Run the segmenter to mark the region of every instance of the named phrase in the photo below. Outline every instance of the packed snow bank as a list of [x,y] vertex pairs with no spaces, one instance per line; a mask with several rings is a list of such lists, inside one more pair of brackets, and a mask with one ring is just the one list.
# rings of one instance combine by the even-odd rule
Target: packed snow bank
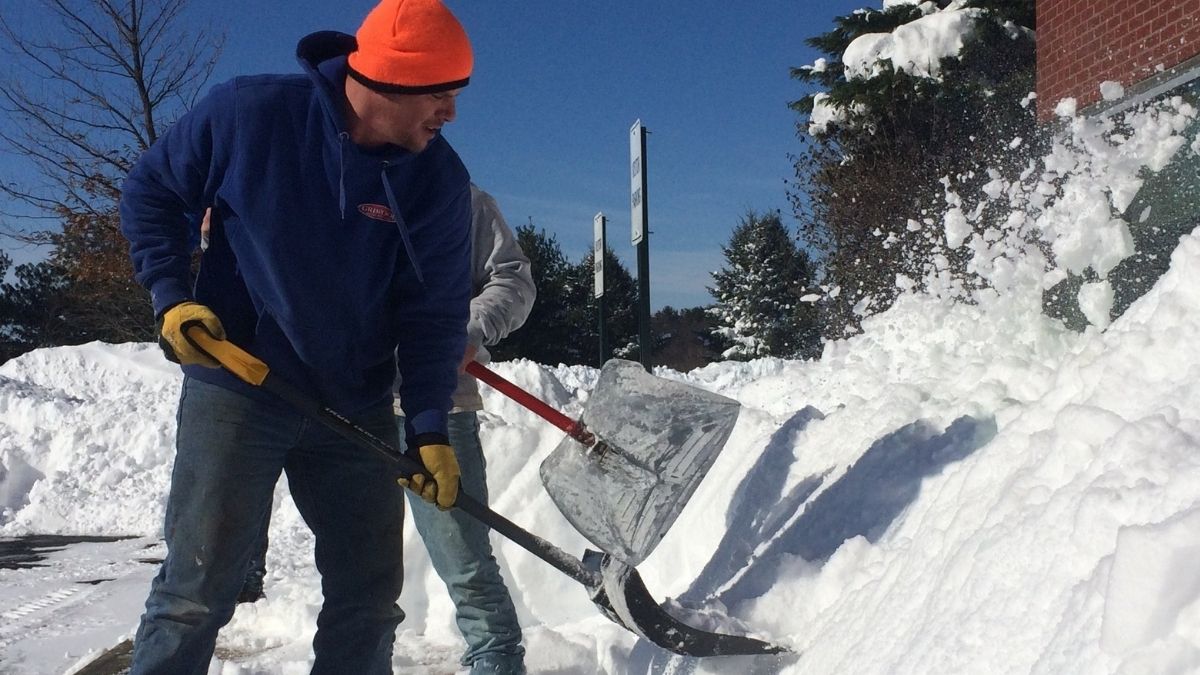
[[156,345],[111,345],[96,344],[34,351],[0,367],[0,523],[0,533],[29,531],[52,534],[132,534],[156,532],[161,526],[162,487],[168,479],[173,455],[174,413],[179,381],[177,367],[163,359]]

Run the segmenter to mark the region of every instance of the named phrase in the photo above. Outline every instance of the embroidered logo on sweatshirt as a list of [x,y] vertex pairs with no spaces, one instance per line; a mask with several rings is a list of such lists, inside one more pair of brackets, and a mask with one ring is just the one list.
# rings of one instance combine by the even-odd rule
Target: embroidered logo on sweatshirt
[[395,222],[393,215],[389,207],[377,204],[360,204],[357,208],[360,213],[370,218],[386,222]]

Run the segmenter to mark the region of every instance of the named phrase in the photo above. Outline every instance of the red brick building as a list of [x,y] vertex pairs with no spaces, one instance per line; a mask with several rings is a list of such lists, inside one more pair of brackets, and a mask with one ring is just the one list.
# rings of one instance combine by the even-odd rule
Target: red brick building
[[[1058,103],[1065,98],[1075,99],[1077,112],[1089,116],[1119,115],[1144,103],[1176,96],[1200,108],[1200,0],[1037,0],[1037,110],[1040,120],[1053,121]],[[1142,187],[1119,215],[1128,223],[1136,251],[1106,275],[1115,293],[1111,316],[1115,318],[1150,289],[1166,269],[1180,238],[1200,227],[1200,148],[1200,120],[1194,120],[1182,133],[1186,142],[1159,171],[1144,171]],[[1074,302],[1085,276],[1075,275],[1047,293],[1047,312],[1064,320],[1066,324],[1081,330],[1088,322]],[[1105,82],[1119,83],[1119,87],[1100,87]]]
[[1037,89],[1039,118],[1050,119],[1058,102],[1064,98],[1075,98],[1080,111],[1102,100],[1100,85],[1106,81],[1118,82],[1125,87],[1125,98],[1145,98],[1175,87],[1200,75],[1200,0],[1037,0]]

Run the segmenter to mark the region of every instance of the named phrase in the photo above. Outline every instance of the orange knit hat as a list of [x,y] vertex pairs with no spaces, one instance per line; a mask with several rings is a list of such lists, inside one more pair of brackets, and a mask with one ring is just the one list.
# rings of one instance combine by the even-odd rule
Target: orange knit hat
[[463,87],[468,83],[473,64],[473,55],[468,38],[462,26],[440,0],[382,0],[366,17],[356,34],[357,49],[348,56],[348,74],[365,86],[381,92],[411,94],[434,93]]

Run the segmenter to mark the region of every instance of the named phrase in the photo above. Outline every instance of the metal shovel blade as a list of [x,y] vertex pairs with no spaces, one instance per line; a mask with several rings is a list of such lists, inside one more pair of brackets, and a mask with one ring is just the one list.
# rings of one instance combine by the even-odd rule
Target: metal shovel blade
[[608,555],[589,550],[583,555],[583,564],[601,575],[602,588],[592,589],[592,600],[608,618],[658,646],[680,655],[699,657],[728,656],[748,656],[784,653],[786,649],[751,637],[706,631],[685,624],[663,610],[650,594],[636,569]]
[[738,401],[682,383],[652,376],[635,362],[613,359],[605,364],[580,420],[600,441],[590,449],[571,438],[565,438],[540,466],[541,481],[561,512],[592,544],[634,567],[649,555],[665,535],[717,457],[736,423],[740,408]]

